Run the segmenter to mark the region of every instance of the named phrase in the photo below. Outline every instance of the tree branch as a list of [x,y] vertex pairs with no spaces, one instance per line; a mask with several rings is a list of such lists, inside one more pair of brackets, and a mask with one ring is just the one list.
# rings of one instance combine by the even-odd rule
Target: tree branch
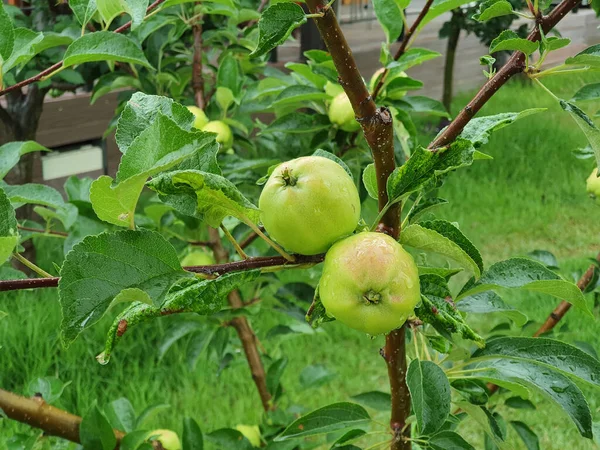
[[[32,427],[41,429],[48,435],[60,437],[75,443],[81,443],[79,432],[79,428],[82,421],[81,417],[74,415],[48,404],[40,397],[28,398],[0,389],[0,408],[6,415],[9,418],[28,425]],[[124,433],[118,430],[114,430],[118,444],[124,436]]]
[[[293,263],[280,256],[273,256],[249,258],[245,260],[201,266],[187,266],[183,268],[190,272],[208,275],[212,275],[216,277],[229,273],[261,268],[280,267],[292,268],[321,263],[324,259],[324,254],[310,256],[296,255],[296,259]],[[10,280],[0,280],[0,291],[7,291],[28,289],[57,287],[60,277],[53,277],[51,278],[37,278]],[[221,261],[226,260],[221,256],[216,255],[228,254],[221,245],[216,245],[212,244],[211,247],[215,252],[215,257],[217,261]]]
[[[548,317],[544,324],[538,329],[534,335],[535,338],[550,331],[551,331],[566,314],[572,306],[571,304],[563,300]],[[580,278],[577,283],[578,288],[583,291],[590,283],[593,279],[594,273],[597,268],[597,264],[591,264],[584,274]],[[596,257],[596,261],[600,264],[600,252]]]
[[[266,375],[257,346],[257,338],[245,316],[238,316],[231,320],[230,323],[236,331],[244,349],[244,352],[250,368],[252,376],[260,397],[263,408],[266,411],[272,410],[271,395],[268,390],[266,382]],[[218,230],[210,227],[209,233],[216,262],[223,262],[229,259],[228,253],[222,244]],[[238,290],[234,290],[228,296],[229,305],[234,309],[243,308],[245,305]],[[285,258],[281,257],[277,257],[286,262]],[[247,260],[241,262],[249,261]]]
[[[405,34],[399,47],[394,56],[394,61],[397,61],[405,52],[408,47],[410,40],[415,33],[424,18],[429,10],[434,0],[427,0],[421,11],[411,27]],[[383,86],[389,70],[385,69],[376,86],[373,91],[372,96],[375,100],[376,99]]]
[[[0,97],[5,95],[10,92],[15,91],[23,87],[39,81],[43,78],[51,74],[63,66],[63,61],[59,61],[50,67],[39,73],[27,79],[6,88],[0,91]],[[156,0],[147,8],[146,13],[149,13],[166,0]],[[114,30],[115,33],[121,33],[127,30],[131,27],[131,21]]]
[[49,234],[58,236],[67,237],[69,233],[58,231],[48,230],[29,227],[18,225],[18,229],[20,230],[39,233],[45,234]]
[[[435,149],[446,146],[454,141],[460,134],[467,124],[483,106],[511,77],[525,70],[525,55],[521,52],[516,51],[505,65],[487,82],[483,86],[475,96],[461,112],[457,116],[435,139],[429,146],[429,149]],[[563,0],[549,15],[544,17],[540,20],[540,24],[545,34],[546,34],[569,12],[582,1],[580,0]],[[541,39],[540,31],[537,25],[529,34],[527,38],[529,41],[536,42]]]
[[[193,43],[194,49],[192,67],[192,87],[194,92],[196,105],[201,109],[205,109],[204,84],[202,62],[202,17],[199,17],[192,27],[193,35]],[[198,1],[196,4],[200,4]]]
[[[366,140],[372,152],[377,176],[379,210],[383,208],[388,200],[386,187],[387,179],[395,167],[392,118],[390,111],[386,107],[378,108],[369,93],[355,62],[350,48],[346,40],[332,8],[324,4],[322,0],[307,0],[307,6],[312,14],[323,14],[314,19],[338,72],[340,84],[348,96],[356,116],[357,121],[361,124]],[[391,207],[382,218],[379,230],[397,238],[399,230],[399,224],[400,204]]]

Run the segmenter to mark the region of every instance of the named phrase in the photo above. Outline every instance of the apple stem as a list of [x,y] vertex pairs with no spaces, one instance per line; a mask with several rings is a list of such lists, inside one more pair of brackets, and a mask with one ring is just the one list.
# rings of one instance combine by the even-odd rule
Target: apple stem
[[230,242],[231,243],[238,254],[244,260],[248,258],[248,256],[241,247],[225,226],[221,223],[220,227],[223,232],[225,236]]
[[288,261],[293,262],[296,260],[294,256],[289,254],[282,248],[262,232],[260,228],[249,220],[250,219],[245,218],[244,221],[254,232],[266,242],[276,251]]

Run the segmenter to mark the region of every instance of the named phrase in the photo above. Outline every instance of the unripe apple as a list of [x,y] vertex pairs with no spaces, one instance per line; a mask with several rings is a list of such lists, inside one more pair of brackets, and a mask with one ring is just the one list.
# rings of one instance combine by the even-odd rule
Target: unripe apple
[[212,255],[204,251],[194,250],[188,254],[183,258],[180,265],[184,267],[189,266],[194,266],[211,265],[215,263],[215,261]]
[[344,239],[333,245],[326,255],[321,279],[319,285],[320,298],[328,314],[350,327],[374,335],[386,333],[402,326],[420,300],[420,290],[418,269],[411,255],[393,238],[382,233],[363,232]]
[[[385,69],[381,68],[373,74],[369,83],[369,88],[371,92],[375,89],[377,82],[377,78],[384,73]],[[398,100],[405,96],[407,91],[397,91],[387,95],[387,98],[394,100]],[[394,75],[394,77],[390,79],[390,74],[387,75],[386,82],[389,83],[393,79],[401,77],[403,78],[409,76],[403,71]]]
[[590,175],[587,180],[587,192],[595,196],[596,197],[600,197],[600,178],[597,177],[598,173],[598,169],[596,168],[595,168]]
[[195,119],[193,125],[196,128],[200,130],[209,122],[209,120],[203,110],[198,107],[194,106],[187,106],[187,108],[193,115],[194,113]]
[[255,425],[253,426],[239,424],[235,428],[240,432],[246,437],[253,447],[261,447],[262,442],[261,441],[261,437],[259,427]]
[[162,447],[166,450],[181,450],[182,448],[180,440],[177,434],[171,430],[163,429],[159,429],[152,431],[148,434],[148,438],[153,438],[161,443]]
[[212,132],[217,134],[216,141],[221,144],[223,151],[227,150],[231,148],[233,143],[233,135],[231,129],[228,124],[222,121],[209,121],[202,129],[202,131]]
[[383,68],[378,69],[372,76],[369,83],[369,90],[372,92],[376,86],[377,81],[378,77],[384,73],[385,69],[385,68],[381,67]]
[[332,83],[331,81],[327,81],[324,87],[324,90],[329,96],[334,97],[344,92],[343,88],[338,84]]
[[334,97],[329,107],[328,114],[330,121],[334,124],[338,125],[340,129],[350,132],[356,131],[360,129],[360,125],[357,121],[350,101],[346,93],[343,92]]
[[262,223],[271,237],[289,251],[306,255],[312,255],[324,252],[336,241],[352,233],[355,229],[360,217],[360,200],[354,181],[340,165],[329,159],[318,156],[309,156],[295,159],[281,164],[274,170],[264,187],[259,200]]

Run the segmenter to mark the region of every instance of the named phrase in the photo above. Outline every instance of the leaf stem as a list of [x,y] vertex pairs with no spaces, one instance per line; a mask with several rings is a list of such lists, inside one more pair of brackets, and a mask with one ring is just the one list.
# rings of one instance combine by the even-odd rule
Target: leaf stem
[[36,265],[18,253],[16,251],[12,256],[17,260],[20,262],[25,266],[39,275],[45,278],[53,278],[53,276]]
[[560,99],[538,79],[534,77],[533,81],[541,87],[552,97],[558,102],[560,102]]
[[235,239],[228,230],[222,223],[220,227],[223,232],[225,236],[230,242],[231,243],[238,254],[244,260],[248,258],[247,254],[243,250]]
[[410,215],[414,209],[419,203],[421,200],[423,192],[421,191],[420,191],[417,197],[411,206],[410,210],[409,210],[401,224],[401,229],[405,229],[404,228],[409,219]]

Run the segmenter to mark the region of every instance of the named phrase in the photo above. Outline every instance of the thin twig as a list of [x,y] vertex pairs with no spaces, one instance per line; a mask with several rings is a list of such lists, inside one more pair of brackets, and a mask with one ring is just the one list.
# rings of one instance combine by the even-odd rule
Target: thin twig
[[[50,67],[35,75],[31,77],[20,82],[10,86],[0,91],[0,97],[5,95],[10,92],[15,91],[23,87],[39,81],[44,78],[50,75],[63,67],[63,61],[59,61]],[[147,8],[146,13],[150,12],[156,8],[166,0],[156,0]],[[131,27],[131,21],[114,30],[115,33],[121,33],[127,30]]]
[[48,230],[18,225],[18,229],[20,230],[39,233],[46,234],[54,235],[63,237],[67,237],[69,233],[58,231]]

